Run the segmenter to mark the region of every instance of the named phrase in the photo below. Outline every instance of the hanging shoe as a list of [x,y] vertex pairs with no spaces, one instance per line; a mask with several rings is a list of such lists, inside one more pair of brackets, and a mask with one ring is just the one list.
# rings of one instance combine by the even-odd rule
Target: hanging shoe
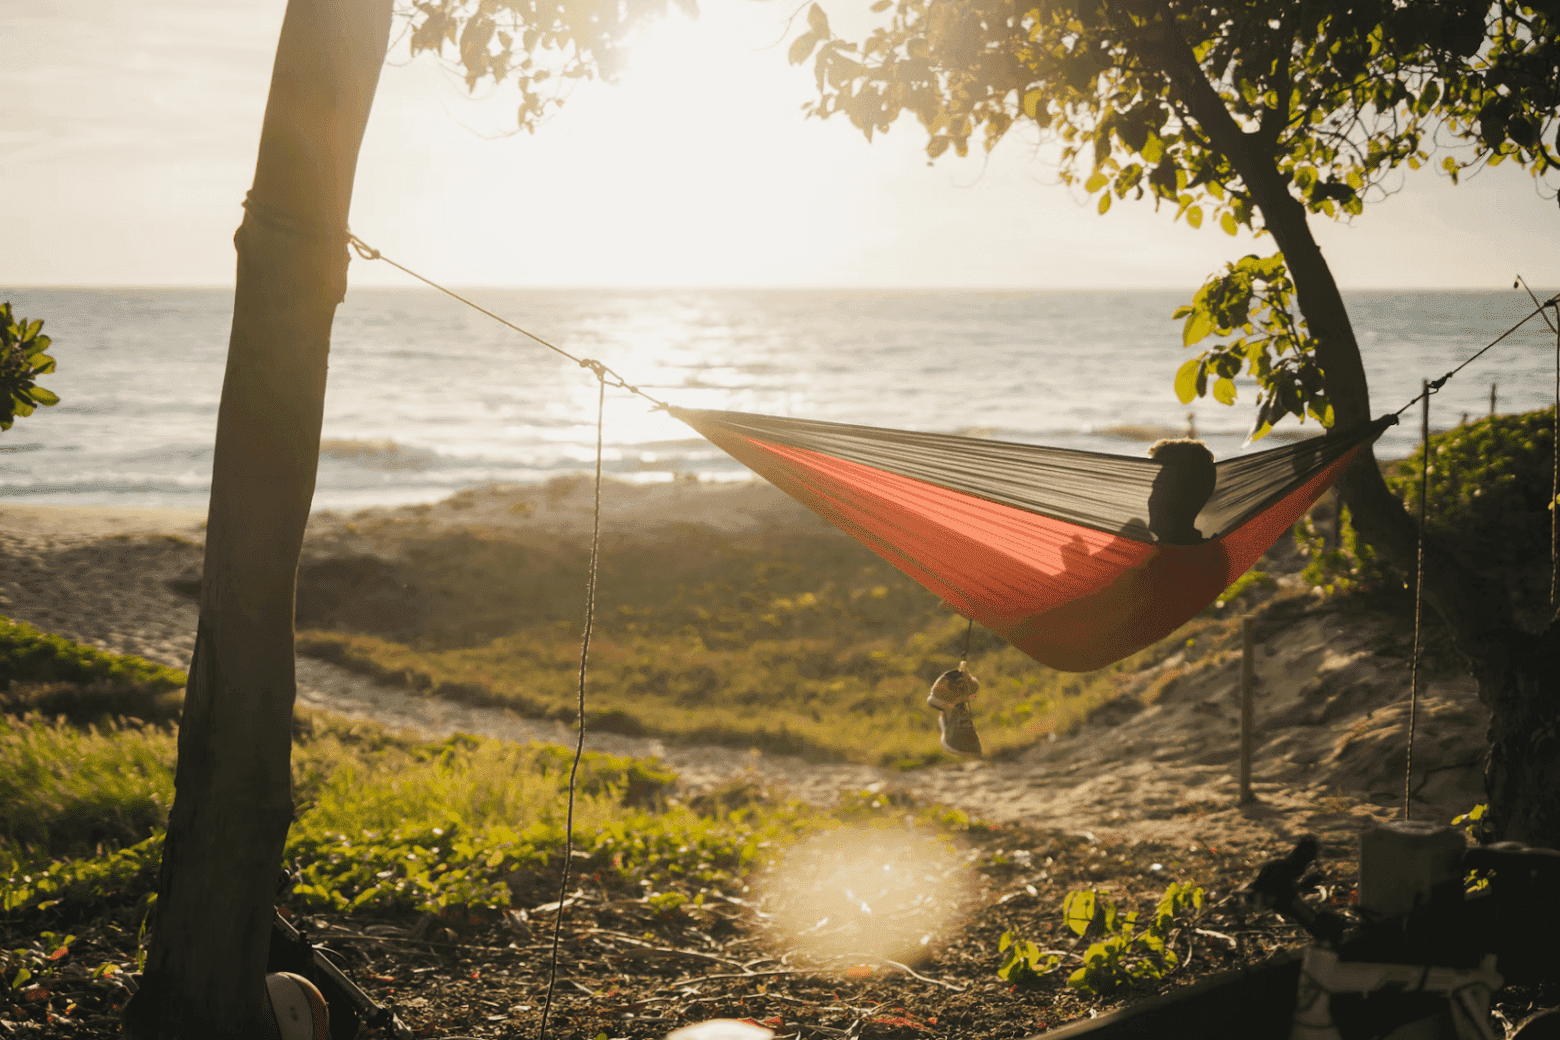
[[962,660],[959,668],[943,672],[934,683],[927,700],[928,706],[940,712],[939,722],[942,747],[950,753],[977,756],[982,755],[982,749],[975,727],[969,703],[979,689],[979,681],[965,669]]
[[980,684],[971,674],[964,670],[962,661],[960,668],[947,671],[941,674],[934,683],[927,701],[928,706],[941,712],[951,709],[954,705],[968,701],[976,695]]
[[942,748],[951,753],[968,756],[981,756],[983,752],[968,701],[960,701],[947,710],[941,712],[939,718]]

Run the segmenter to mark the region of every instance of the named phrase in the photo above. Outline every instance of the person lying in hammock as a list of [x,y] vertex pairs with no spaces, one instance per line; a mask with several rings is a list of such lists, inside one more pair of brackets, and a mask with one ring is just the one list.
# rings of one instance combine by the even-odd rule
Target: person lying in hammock
[[[1217,478],[1213,455],[1202,441],[1185,438],[1158,441],[1147,450],[1150,457],[1161,463],[1161,471],[1154,480],[1148,503],[1148,526],[1160,544],[1195,546],[1207,541],[1196,525],[1197,516],[1212,496]],[[966,662],[961,661],[958,668],[946,671],[936,678],[926,703],[938,712],[942,748],[951,753],[979,757],[983,751],[975,726],[970,702],[979,690],[979,682],[966,669]],[[1119,587],[1076,600],[1040,619],[1065,626],[1068,619],[1093,627],[1099,609],[1124,608],[1139,597],[1131,582],[1144,580],[1148,575],[1131,574]],[[1062,549],[1063,568],[1067,568],[1068,550]]]

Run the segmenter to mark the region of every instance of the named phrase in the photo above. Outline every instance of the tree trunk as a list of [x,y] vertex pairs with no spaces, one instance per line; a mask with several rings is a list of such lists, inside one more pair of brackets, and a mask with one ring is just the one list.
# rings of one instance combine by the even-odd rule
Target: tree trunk
[[[1537,637],[1519,628],[1501,579],[1463,564],[1449,546],[1425,536],[1423,592],[1425,600],[1450,627],[1479,684],[1480,699],[1492,712],[1485,780],[1489,803],[1488,824],[1496,837],[1560,848],[1560,679],[1560,629],[1553,623]],[[1167,25],[1163,65],[1200,130],[1233,164],[1261,213],[1264,225],[1282,252],[1322,370],[1339,430],[1357,429],[1371,421],[1368,387],[1359,348],[1340,292],[1310,228],[1305,206],[1291,194],[1266,146],[1240,128],[1179,33]],[[1339,493],[1359,534],[1388,561],[1408,575],[1417,574],[1419,528],[1386,484],[1368,447],[1338,482]]]
[[136,1038],[261,1038],[273,1032],[264,981],[277,877],[293,808],[290,785],[291,718],[295,695],[293,617],[296,570],[315,483],[331,324],[346,285],[348,212],[357,156],[388,43],[392,0],[289,0],[279,40],[254,181],[236,239],[238,262],[230,346],[217,427],[199,626],[179,737],[175,795],[165,840],[152,942],[139,995],[126,1010],[126,1025]]

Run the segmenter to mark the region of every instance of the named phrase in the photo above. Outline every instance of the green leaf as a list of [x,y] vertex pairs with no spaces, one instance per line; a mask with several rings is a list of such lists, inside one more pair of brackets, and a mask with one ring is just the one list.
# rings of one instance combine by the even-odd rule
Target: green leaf
[[58,404],[60,399],[57,395],[41,387],[35,386],[30,389],[30,395],[37,405],[46,406],[50,406]]
[[1238,234],[1238,225],[1232,212],[1226,211],[1221,215],[1220,224],[1221,228],[1230,236],[1234,236]]
[[1108,177],[1103,173],[1096,170],[1086,181],[1084,187],[1087,193],[1092,194],[1105,187],[1108,182]]
[[1215,324],[1212,316],[1208,310],[1198,307],[1189,314],[1183,326],[1183,347],[1190,347],[1215,331]]
[[811,30],[822,38],[826,38],[831,35],[828,20],[826,14],[818,4],[814,3],[808,11],[808,20]]
[[1178,369],[1174,381],[1175,392],[1181,404],[1190,404],[1196,396],[1196,376],[1201,362],[1201,358],[1191,358]]
[[[1044,95],[1040,89],[1036,88],[1028,91],[1024,94],[1022,101],[1023,113],[1030,118],[1037,118]],[[879,0],[886,6],[890,0]],[[1093,189],[1088,189],[1092,194]]]
[[1185,212],[1187,223],[1194,228],[1200,228],[1203,216],[1202,210],[1200,206],[1193,205],[1187,208]]
[[1082,890],[1069,893],[1065,898],[1062,907],[1065,923],[1077,935],[1081,937],[1086,933],[1096,914],[1096,893],[1092,890]]
[[886,10],[892,6],[892,0],[877,0],[871,6],[870,10],[876,13]]
[[1108,212],[1110,208],[1112,200],[1112,195],[1105,193],[1101,195],[1098,207],[1098,212],[1102,215]]

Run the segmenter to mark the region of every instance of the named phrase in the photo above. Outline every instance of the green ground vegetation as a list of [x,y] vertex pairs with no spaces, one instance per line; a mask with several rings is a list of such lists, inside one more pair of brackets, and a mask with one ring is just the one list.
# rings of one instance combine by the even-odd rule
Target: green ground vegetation
[[[298,881],[292,896],[302,907],[340,911],[436,910],[451,906],[507,907],[512,901],[541,902],[556,878],[566,819],[570,753],[552,746],[511,744],[462,735],[430,743],[401,737],[369,723],[346,724],[304,714],[296,727],[292,771],[297,812],[285,853]],[[36,715],[0,717],[0,911],[52,911],[66,916],[148,900],[154,891],[163,829],[172,797],[177,735],[174,727],[118,720],[83,727]],[[577,868],[603,880],[652,889],[675,880],[682,899],[697,898],[697,889],[735,885],[797,836],[879,816],[903,828],[903,810],[865,794],[830,815],[795,803],[757,799],[740,792],[684,805],[669,794],[674,777],[653,761],[588,754],[581,763],[574,814]],[[928,827],[958,827],[968,822],[958,813],[926,809],[920,816]]]
[[[604,545],[587,692],[587,723],[597,728],[907,768],[940,760],[936,715],[924,705],[931,682],[963,656],[966,622],[930,593],[842,534],[821,522],[814,527],[781,528],[757,538],[700,528],[649,543],[621,540]],[[343,601],[349,580],[403,590],[402,599],[376,612],[299,609],[312,627],[300,634],[302,651],[431,695],[511,708],[525,715],[574,720],[586,553],[578,544],[522,545],[502,530],[471,529],[422,538],[413,524],[392,531],[404,554],[395,564],[374,560],[332,562],[331,591],[311,591],[311,568],[303,570],[301,600]],[[972,636],[969,667],[983,685],[974,707],[988,753],[1001,754],[1072,727],[1118,694],[1123,676],[1176,653],[1194,632],[1188,631],[1106,669],[1080,675],[1049,670],[977,626]],[[1258,574],[1225,597],[1231,604],[1248,591],[1272,590],[1272,579]]]
[[[1554,458],[1554,408],[1489,417],[1431,435],[1426,511],[1427,528],[1469,565],[1501,579],[1512,595],[1520,619],[1535,626],[1548,620]],[[1346,512],[1336,539],[1315,522],[1304,519],[1297,529],[1297,541],[1311,560],[1302,576],[1325,591],[1399,595],[1407,588],[1408,578],[1377,559],[1355,533]],[[1388,484],[1414,516],[1419,512],[1424,458],[1422,445],[1411,456],[1382,466]]]
[[[13,711],[22,706],[21,687],[36,701],[41,695],[39,688],[58,684],[73,691],[69,701],[78,707],[87,702],[80,695],[80,689],[101,690],[121,706],[150,707],[159,696],[178,690],[185,685],[184,673],[135,657],[112,654],[37,630],[29,625],[0,616],[0,697],[8,690],[10,699],[3,702],[5,709]],[[136,699],[144,697],[144,705]]]

